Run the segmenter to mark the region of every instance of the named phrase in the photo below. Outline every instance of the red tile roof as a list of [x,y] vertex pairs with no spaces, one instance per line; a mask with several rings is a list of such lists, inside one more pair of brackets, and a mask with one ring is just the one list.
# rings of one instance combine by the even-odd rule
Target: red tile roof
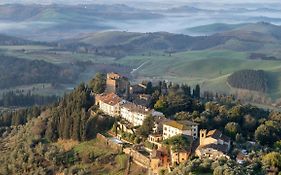
[[114,106],[122,101],[122,98],[121,98],[117,95],[113,93],[109,93],[107,94],[102,94],[98,95],[98,99],[104,103],[108,104],[109,105]]
[[207,133],[207,137],[211,137],[215,139],[219,139],[225,141],[225,142],[229,142],[230,140],[230,138],[222,134],[222,132],[216,129],[215,129],[213,130],[212,130]]

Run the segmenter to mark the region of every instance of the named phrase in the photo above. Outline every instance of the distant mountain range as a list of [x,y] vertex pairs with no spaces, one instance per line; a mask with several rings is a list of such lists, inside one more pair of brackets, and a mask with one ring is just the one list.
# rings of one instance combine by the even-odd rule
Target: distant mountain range
[[[172,33],[179,33],[189,35],[210,35],[219,32],[223,32],[227,30],[234,29],[244,24],[262,21],[281,24],[281,11],[276,8],[256,8],[248,9],[247,7],[243,8],[238,8],[235,6],[231,6],[224,9],[224,7],[215,9],[204,7],[187,6],[171,7],[167,9],[145,9],[137,8],[122,4],[105,5],[99,4],[77,5],[61,5],[55,4],[51,5],[27,4],[11,4],[7,5],[0,5],[0,33],[36,40],[53,41],[59,38],[72,38],[76,35],[86,33],[105,31],[125,31],[145,33],[146,32],[155,32],[164,31]],[[222,21],[222,23],[217,23],[217,21]],[[205,25],[211,23],[211,25]]]
[[[269,23],[260,22],[258,23],[232,24],[227,24],[219,23],[201,26],[193,28],[187,29],[193,32],[205,32],[211,34],[208,36],[191,36],[180,34],[174,34],[166,32],[145,33],[112,31],[106,32],[94,32],[85,34],[68,39],[57,41],[61,44],[71,48],[79,47],[82,45],[90,49],[99,48],[118,50],[122,50],[124,52],[132,54],[156,50],[160,50],[170,52],[174,52],[190,50],[201,50],[213,48],[218,49],[224,49],[244,51],[262,51],[269,49],[268,44],[270,44],[270,49],[273,50],[278,48],[281,44],[281,26],[274,25]],[[0,35],[0,44],[5,45],[33,44],[34,42],[16,37],[12,37],[5,35]]]
[[103,47],[107,49],[111,48],[115,50],[118,49],[128,53],[143,52],[151,50],[179,51],[190,50],[201,50],[205,49],[216,48],[243,51],[256,51],[264,49],[267,49],[267,44],[271,44],[272,49],[280,47],[281,41],[281,27],[269,23],[259,22],[260,23],[232,24],[213,24],[190,29],[188,29],[197,32],[202,31],[215,34],[208,36],[199,36],[195,37],[178,34],[173,34],[165,32],[149,33],[116,32],[101,32],[85,34],[76,38],[61,41],[64,45],[84,44],[94,48]]

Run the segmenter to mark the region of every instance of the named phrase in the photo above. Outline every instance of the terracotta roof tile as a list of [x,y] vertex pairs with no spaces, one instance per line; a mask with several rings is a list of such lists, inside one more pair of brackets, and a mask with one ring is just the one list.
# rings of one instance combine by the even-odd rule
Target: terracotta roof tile
[[98,99],[103,102],[109,105],[114,106],[122,101],[122,98],[121,98],[117,95],[113,93],[110,93],[106,94],[102,94],[98,95]]
[[143,106],[134,104],[135,103],[127,102],[123,104],[122,103],[121,108],[124,108],[129,110],[129,111],[138,113],[142,114],[147,115],[151,114],[151,110]]
[[228,136],[223,135],[221,131],[215,129],[213,130],[212,130],[207,133],[207,137],[211,137],[215,139],[220,139],[226,142],[229,142],[230,140],[230,138],[226,137]]

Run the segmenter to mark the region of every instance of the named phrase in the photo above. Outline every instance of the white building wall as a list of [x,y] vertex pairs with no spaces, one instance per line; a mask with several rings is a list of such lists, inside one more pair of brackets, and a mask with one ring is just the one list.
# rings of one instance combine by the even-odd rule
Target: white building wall
[[114,117],[119,115],[120,111],[119,110],[119,104],[118,104],[114,106],[112,106],[108,104],[104,103],[101,101],[100,100],[99,107],[104,113],[105,113],[109,115]]
[[186,130],[180,130],[178,129],[164,124],[163,127],[163,139],[167,139],[176,135],[183,134],[183,135],[192,136],[194,140],[198,138],[198,126],[196,125],[192,126],[192,129]]
[[177,135],[183,134],[184,131],[182,131],[178,129],[164,124],[163,127],[163,138],[164,140]]
[[131,123],[131,124],[135,126],[139,126],[143,124],[143,122],[146,117],[146,115],[139,113],[130,111],[126,108],[121,108],[121,118],[125,119],[126,120]]

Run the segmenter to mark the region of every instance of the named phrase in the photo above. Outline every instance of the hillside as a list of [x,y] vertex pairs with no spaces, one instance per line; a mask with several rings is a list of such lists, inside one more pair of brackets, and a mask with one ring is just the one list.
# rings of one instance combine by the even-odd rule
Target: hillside
[[120,52],[126,55],[131,54],[137,54],[151,52],[156,51],[175,52],[189,50],[201,50],[211,48],[225,43],[230,37],[218,36],[212,36],[192,37],[187,35],[167,33],[168,32],[142,33],[120,32],[102,32],[94,33],[86,35],[72,39],[61,41],[60,44],[68,48],[80,48],[81,45],[85,47],[89,50],[95,51],[97,50],[104,52]]
[[69,20],[73,22],[79,22],[79,18],[82,25],[84,19],[89,21],[95,19],[101,18],[105,19],[108,18],[113,19],[115,18],[120,20],[125,19],[132,18],[130,19],[145,18],[147,17],[152,18],[157,18],[162,16],[154,14],[142,9],[138,9],[121,4],[109,5],[96,4],[88,5],[62,5],[56,4],[50,5],[28,4],[30,5],[16,4],[12,4],[8,5],[0,5],[0,20],[20,20],[29,21],[33,20],[38,21],[45,21],[64,20]]
[[[71,94],[67,95],[61,100],[59,104],[55,104],[43,112],[38,116],[38,112],[34,112],[30,111],[31,116],[25,116],[25,120],[30,120],[24,125],[19,125],[23,123],[13,122],[13,127],[0,127],[0,174],[57,174],[61,173],[70,174],[123,174],[127,165],[128,157],[117,150],[100,142],[96,136],[99,131],[101,133],[110,129],[114,121],[111,117],[102,115],[98,113],[94,116],[89,114],[88,110],[93,104],[92,98],[90,98],[90,89],[84,85],[79,85]],[[18,117],[23,115],[15,115],[16,122]],[[136,165],[136,170],[139,168]]]
[[281,35],[280,33],[281,27],[279,26],[268,23],[263,22],[259,22],[259,23],[246,24],[241,26],[241,27],[236,28],[233,30],[228,31],[218,34],[218,36],[228,36],[240,39],[241,40],[254,42],[271,43],[280,43],[281,41]]
[[194,33],[199,35],[203,35],[207,34],[209,35],[217,33],[224,32],[236,29],[245,25],[247,24],[234,24],[218,23],[215,23],[211,24],[205,25],[193,27],[191,28],[187,28],[186,31]]
[[25,45],[35,43],[35,42],[30,41],[15,37],[13,37],[5,35],[0,34],[0,45]]
[[224,24],[215,24],[197,27],[189,30],[205,32],[216,33],[208,36],[191,36],[178,34],[174,34],[165,32],[145,33],[117,32],[119,31],[105,32],[99,32],[87,34],[71,39],[60,41],[61,44],[73,49],[73,46],[77,48],[82,45],[92,51],[98,49],[103,50],[101,51],[112,50],[109,52],[118,52],[123,53],[120,55],[136,54],[157,51],[175,52],[182,51],[191,50],[220,49],[226,49],[236,51],[247,51],[252,52],[261,51],[270,56],[275,56],[278,58],[277,53],[281,43],[280,26],[259,22],[261,23],[239,24],[232,25]]
[[[96,139],[83,142],[79,142],[72,140],[62,140],[62,139],[52,143],[45,139],[44,134],[46,127],[46,122],[50,117],[47,110],[37,118],[35,118],[27,123],[26,125],[22,126],[13,127],[6,132],[4,137],[0,137],[0,151],[1,155],[0,160],[0,174],[13,174],[17,175],[22,174],[60,174],[62,173],[69,174],[124,174],[128,159],[126,155],[120,154],[115,150],[101,143]],[[136,166],[136,170],[140,167]]]
[[[110,5],[101,5],[97,4],[93,5],[62,5],[56,4],[50,5],[28,4],[29,5],[17,4],[12,4],[10,5],[0,5],[0,22],[6,26],[9,30],[0,30],[6,34],[19,36],[22,37],[28,36],[28,37],[36,40],[53,41],[63,37],[67,38],[75,36],[78,33],[108,30],[116,28],[117,27],[110,23],[115,20],[117,24],[123,20],[134,20],[155,19],[162,18],[162,15],[156,14],[145,10],[133,8],[122,4]],[[43,32],[46,35],[42,35]]]
[[[48,62],[55,63],[63,63],[72,64],[79,60],[83,62],[93,63],[91,68],[87,69],[89,73],[77,82],[89,79],[90,74],[97,71],[106,72],[113,69],[119,71],[125,68],[125,74],[137,81],[143,79],[165,80],[195,84],[199,82],[204,90],[233,93],[233,89],[227,85],[227,77],[234,72],[245,69],[257,69],[266,71],[273,77],[277,77],[281,74],[279,62],[281,58],[279,36],[277,31],[280,27],[275,25],[264,23],[255,23],[251,24],[245,24],[237,29],[208,36],[200,36],[194,37],[186,35],[163,32],[149,33],[125,32],[116,31],[106,32],[97,32],[80,35],[74,38],[60,41],[52,47],[38,48],[24,52],[17,49],[22,47],[1,47],[8,50],[4,53],[14,57],[18,57],[33,60],[40,58]],[[269,98],[278,99],[281,95],[280,87],[281,83],[278,77],[273,79],[277,81],[274,86],[270,86],[266,94]],[[238,34],[242,32],[246,35],[244,38]],[[129,75],[132,70],[138,68],[138,69]]]
[[228,77],[227,82],[233,87],[237,88],[250,90],[262,92],[267,92],[269,88],[269,78],[265,71],[259,70],[242,70],[233,73]]
[[0,58],[0,88],[10,88],[15,86],[31,84],[38,83],[69,83],[74,80],[76,76],[73,69],[69,68],[63,67],[42,61],[36,60],[32,61],[1,55]]

